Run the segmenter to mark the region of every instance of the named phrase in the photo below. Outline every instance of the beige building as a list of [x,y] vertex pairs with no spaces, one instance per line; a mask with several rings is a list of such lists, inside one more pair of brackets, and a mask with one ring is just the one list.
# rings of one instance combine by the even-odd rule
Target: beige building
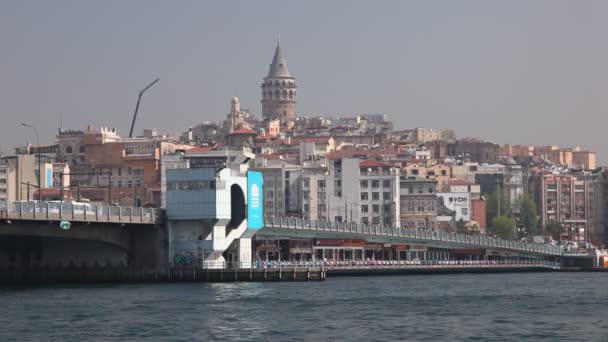
[[414,141],[423,142],[438,140],[455,140],[456,138],[455,134],[453,130],[444,129],[440,129],[434,130],[436,129],[420,128],[415,128],[413,133]]
[[516,145],[504,144],[500,149],[500,156],[519,157],[530,157],[534,155],[534,147],[527,145]]
[[582,166],[586,170],[592,170],[597,168],[596,161],[596,155],[594,152],[584,151],[578,151],[574,150],[572,154],[572,165],[578,166]]
[[[0,186],[4,191],[0,190],[0,196],[10,201],[19,201],[34,200],[39,186],[39,177],[38,156],[29,154],[21,154],[17,155],[0,157],[0,170],[0,174]],[[52,179],[53,167],[52,158],[41,156],[41,162],[40,164],[42,180],[40,185],[42,189],[52,187]]]

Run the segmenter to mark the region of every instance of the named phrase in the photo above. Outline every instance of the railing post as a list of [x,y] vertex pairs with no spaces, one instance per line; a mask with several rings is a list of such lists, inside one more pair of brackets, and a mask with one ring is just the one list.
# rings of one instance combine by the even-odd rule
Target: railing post
[[46,217],[48,220],[49,216],[49,207],[50,203],[46,202]]

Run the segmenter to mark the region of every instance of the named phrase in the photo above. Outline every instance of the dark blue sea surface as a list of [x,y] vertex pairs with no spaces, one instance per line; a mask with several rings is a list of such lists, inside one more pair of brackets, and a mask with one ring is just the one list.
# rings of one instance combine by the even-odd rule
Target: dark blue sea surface
[[185,283],[34,287],[34,288],[0,288],[0,341],[324,341],[328,340],[363,341],[608,341],[608,273],[523,273],[519,274],[476,274],[331,278],[324,282],[244,283]]

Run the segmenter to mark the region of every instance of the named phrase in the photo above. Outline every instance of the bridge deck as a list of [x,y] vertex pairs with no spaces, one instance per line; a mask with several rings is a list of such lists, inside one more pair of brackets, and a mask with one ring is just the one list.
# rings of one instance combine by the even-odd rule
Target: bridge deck
[[391,227],[376,225],[361,225],[353,223],[344,223],[304,220],[296,218],[271,217],[266,219],[265,227],[260,231],[259,235],[271,235],[275,236],[286,235],[311,238],[347,238],[354,239],[361,238],[368,241],[388,243],[423,244],[436,247],[497,249],[521,254],[551,256],[560,256],[564,253],[562,246],[556,246],[534,243],[525,243],[520,241],[499,239],[483,235],[469,235],[443,232],[439,231],[407,229],[400,227]]

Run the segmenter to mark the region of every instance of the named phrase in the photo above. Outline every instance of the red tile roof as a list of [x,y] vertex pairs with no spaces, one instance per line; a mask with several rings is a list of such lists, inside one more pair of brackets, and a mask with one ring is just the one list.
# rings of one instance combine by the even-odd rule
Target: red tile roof
[[360,167],[391,167],[391,165],[386,163],[375,160],[365,159],[367,160],[361,160],[360,163]]
[[257,135],[258,134],[254,131],[250,129],[244,128],[242,128],[230,134],[253,134]]

